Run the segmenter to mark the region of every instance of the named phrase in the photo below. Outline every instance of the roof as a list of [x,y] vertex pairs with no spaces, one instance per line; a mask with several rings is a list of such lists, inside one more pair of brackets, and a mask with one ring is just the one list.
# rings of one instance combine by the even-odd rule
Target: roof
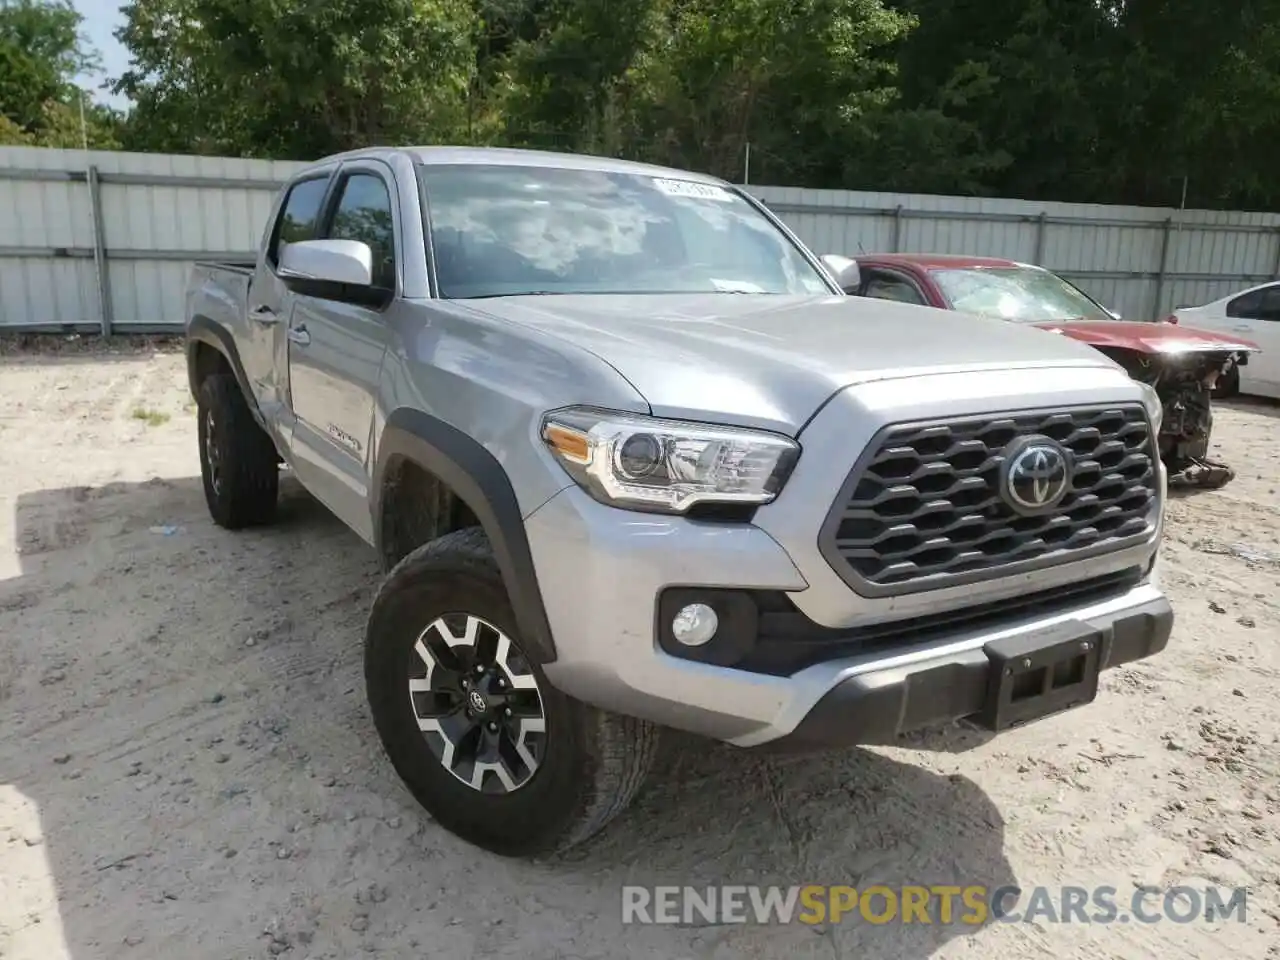
[[895,263],[911,264],[928,269],[951,268],[979,268],[1018,267],[1027,265],[1011,260],[1002,258],[944,254],[914,253],[882,253],[860,254],[853,259],[860,261],[872,261],[889,264]]
[[687,180],[730,187],[726,181],[706,174],[625,160],[574,153],[508,148],[440,145],[431,146],[370,147],[327,156],[316,161],[316,166],[338,160],[395,155],[406,156],[414,162],[426,165],[445,164],[462,164],[528,166],[586,170],[608,173],[636,174]]

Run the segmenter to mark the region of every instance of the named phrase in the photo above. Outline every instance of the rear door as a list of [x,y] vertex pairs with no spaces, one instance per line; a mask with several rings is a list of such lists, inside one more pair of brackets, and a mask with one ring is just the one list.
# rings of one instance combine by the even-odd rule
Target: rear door
[[260,409],[268,423],[287,442],[290,423],[288,371],[285,334],[293,297],[276,274],[280,252],[287,243],[315,238],[332,177],[333,167],[326,170],[308,174],[290,184],[265,235],[255,272],[248,286],[246,301],[245,335],[242,342],[242,364]]
[[378,386],[387,342],[386,311],[400,291],[397,263],[401,244],[395,181],[389,166],[377,160],[365,159],[342,164],[327,200],[317,235],[324,238],[356,240],[366,243],[372,251],[373,286],[327,297],[295,295],[287,333],[288,369],[294,423],[293,454],[300,480],[337,515],[371,542],[372,530],[368,502],[371,436]]

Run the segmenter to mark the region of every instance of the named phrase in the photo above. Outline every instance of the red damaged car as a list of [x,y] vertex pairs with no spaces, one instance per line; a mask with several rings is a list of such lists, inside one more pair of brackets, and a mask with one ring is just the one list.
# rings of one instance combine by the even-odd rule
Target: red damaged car
[[1235,476],[1230,466],[1207,458],[1212,424],[1211,398],[1221,382],[1225,386],[1234,367],[1247,363],[1248,354],[1260,350],[1256,344],[1216,333],[1160,322],[1125,322],[1069,282],[1046,269],[1005,259],[923,254],[888,254],[854,256],[860,270],[857,288],[847,288],[846,293],[919,304],[1027,323],[1088,343],[1124,367],[1132,377],[1153,387],[1165,405],[1159,439],[1161,457],[1168,469],[1171,486],[1221,487]]

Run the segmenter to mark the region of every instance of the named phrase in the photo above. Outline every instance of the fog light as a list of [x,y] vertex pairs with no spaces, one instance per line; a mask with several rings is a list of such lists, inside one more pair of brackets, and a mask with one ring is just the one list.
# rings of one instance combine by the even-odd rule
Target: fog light
[[672,634],[679,643],[688,646],[702,646],[713,638],[719,625],[716,613],[709,605],[701,603],[692,603],[681,608],[672,620]]

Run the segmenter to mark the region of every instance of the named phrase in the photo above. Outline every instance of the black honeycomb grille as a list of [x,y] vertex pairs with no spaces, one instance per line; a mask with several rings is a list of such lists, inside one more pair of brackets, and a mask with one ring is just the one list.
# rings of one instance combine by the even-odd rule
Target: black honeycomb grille
[[[880,432],[850,476],[823,529],[821,547],[829,563],[853,588],[873,596],[956,585],[1026,568],[1079,559],[1119,549],[1149,537],[1154,525],[1158,485],[1149,426],[1141,405],[1046,411],[891,426]],[[1044,435],[1066,447],[1073,459],[1072,487],[1052,513],[1024,517],[1002,498],[999,478],[1010,443],[1028,435]]]

